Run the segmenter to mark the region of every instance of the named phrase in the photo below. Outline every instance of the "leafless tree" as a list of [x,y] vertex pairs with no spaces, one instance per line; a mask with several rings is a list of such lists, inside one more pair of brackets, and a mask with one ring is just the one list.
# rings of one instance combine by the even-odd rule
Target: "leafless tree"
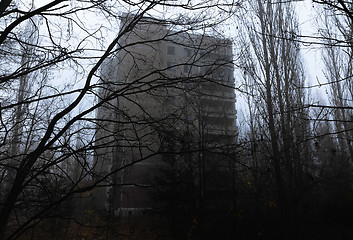
[[[302,120],[309,113],[304,109],[307,99],[307,94],[304,88],[304,73],[300,53],[300,47],[295,38],[299,31],[297,20],[292,4],[274,1],[263,3],[259,1],[249,1],[249,8],[252,13],[248,18],[244,17],[241,22],[244,26],[245,37],[241,39],[240,45],[244,46],[240,54],[240,65],[244,74],[244,89],[249,107],[250,125],[250,133],[252,161],[259,161],[256,153],[261,149],[264,159],[268,158],[273,168],[273,176],[275,180],[278,202],[280,206],[283,219],[289,219],[291,211],[300,200],[304,175],[308,168],[308,159],[304,153],[309,153],[308,145],[299,144],[309,136],[309,123]],[[266,143],[270,145],[265,149],[258,148],[258,145]],[[267,166],[263,162],[261,166]]]
[[[328,81],[328,87],[330,90],[330,98],[331,104],[337,108],[333,110],[333,117],[335,128],[335,132],[337,132],[338,142],[339,140],[340,151],[348,156],[351,156],[353,152],[351,141],[352,137],[351,132],[351,110],[345,107],[349,107],[352,100],[352,84],[351,86],[352,69],[351,65],[352,59],[352,47],[353,43],[351,37],[352,33],[352,22],[349,16],[349,12],[344,15],[337,14],[337,7],[330,6],[325,11],[321,19],[323,27],[320,32],[325,40],[325,46],[323,49],[323,59],[325,66],[325,76]],[[337,45],[337,40],[341,39],[343,45]],[[348,3],[345,3],[345,9],[349,9]]]
[[[92,157],[94,153],[101,153],[100,149],[109,150],[109,146],[116,140],[119,129],[107,127],[108,135],[103,135],[104,140],[94,133],[97,127],[104,128],[112,118],[96,119],[94,112],[102,107],[111,106],[117,101],[125,101],[142,91],[156,93],[156,86],[163,86],[166,90],[171,83],[161,82],[165,68],[157,68],[144,72],[140,72],[133,84],[120,85],[113,82],[97,81],[103,66],[121,52],[129,52],[130,45],[121,44],[124,38],[131,33],[135,26],[145,19],[154,19],[164,25],[171,26],[174,30],[156,39],[144,39],[145,45],[175,35],[175,31],[185,34],[192,31],[202,34],[227,19],[229,15],[215,15],[218,10],[237,7],[237,2],[208,1],[194,4],[190,2],[146,1],[135,3],[124,1],[119,2],[99,1],[76,1],[54,0],[37,7],[13,1],[4,1],[0,2],[1,32],[0,39],[1,63],[0,76],[0,90],[2,94],[0,106],[1,142],[1,203],[0,236],[14,239],[52,213],[61,204],[75,196],[91,190],[117,184],[111,176],[134,164],[158,153],[156,149],[125,165],[115,166],[102,174],[93,171],[97,166]],[[164,19],[158,12],[164,8],[179,10],[163,21],[157,19]],[[119,112],[122,121],[138,121],[130,111]],[[135,131],[138,143],[137,150],[147,149],[139,131]],[[123,12],[132,13],[129,21],[120,25]],[[181,83],[193,77],[182,78],[176,76],[173,81]],[[148,123],[156,125],[160,124],[152,119]],[[136,122],[135,130],[144,126]],[[134,61],[140,64],[141,59],[134,57]],[[100,25],[90,19],[96,18]],[[121,145],[114,148],[113,155]],[[124,138],[124,143],[130,143]],[[99,101],[94,101],[95,96]]]

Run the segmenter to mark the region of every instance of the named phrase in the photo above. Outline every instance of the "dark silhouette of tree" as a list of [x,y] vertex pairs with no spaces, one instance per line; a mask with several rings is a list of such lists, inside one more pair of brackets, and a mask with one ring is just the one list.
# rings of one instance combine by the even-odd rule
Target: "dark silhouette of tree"
[[[166,88],[174,85],[165,81],[161,82],[164,69],[159,68],[144,72],[131,84],[119,87],[115,83],[98,80],[103,67],[120,52],[129,51],[129,45],[120,45],[125,36],[131,34],[136,25],[146,19],[153,19],[161,24],[170,26],[178,32],[186,34],[190,31],[208,31],[229,17],[229,15],[218,15],[218,19],[214,21],[214,14],[206,14],[206,10],[217,9],[221,11],[238,6],[236,2],[209,1],[196,4],[190,2],[146,1],[135,3],[124,1],[117,3],[103,0],[97,1],[76,1],[54,0],[38,7],[13,1],[1,1],[0,6],[1,27],[0,38],[0,59],[2,63],[0,69],[0,89],[2,97],[0,99],[0,149],[1,153],[0,166],[1,195],[0,204],[0,238],[13,239],[37,225],[47,217],[63,216],[66,203],[93,190],[121,184],[111,177],[124,169],[159,153],[157,148],[125,165],[115,166],[102,174],[92,171],[97,167],[92,156],[100,153],[100,148],[109,151],[112,141],[116,141],[116,128],[109,134],[101,137],[95,133],[97,128],[104,128],[111,118],[97,119],[94,114],[96,110],[108,106],[114,107],[112,103],[125,100],[141,91],[152,92],[159,86]],[[158,8],[172,8],[184,13],[171,15],[166,20],[158,20]],[[126,9],[132,13],[128,22],[121,24],[120,17]],[[134,116],[126,111],[119,114],[124,117],[121,121],[135,121]],[[138,143],[137,149],[146,149],[141,137],[136,134]],[[172,81],[181,83],[192,77],[183,78],[177,77]],[[159,39],[144,39],[145,46]],[[150,124],[158,125],[160,123],[153,118],[148,120]],[[167,36],[159,36],[163,39],[176,32],[167,32]],[[100,25],[90,19],[103,20]],[[113,154],[122,146],[116,145]],[[143,82],[151,75],[150,82]],[[137,129],[143,125],[136,122]],[[135,55],[134,61],[140,62]]]
[[[305,177],[310,159],[310,145],[303,143],[309,136],[309,122],[302,119],[309,114],[304,108],[307,103],[307,94],[304,88],[304,75],[300,52],[300,46],[294,39],[299,31],[297,20],[292,4],[274,1],[263,3],[259,1],[249,1],[249,7],[253,13],[247,19],[246,14],[240,21],[244,27],[244,35],[241,39],[240,65],[244,75],[244,91],[246,95],[250,118],[249,127],[249,139],[250,165],[258,170],[252,180],[255,186],[262,186],[257,188],[260,194],[264,184],[258,180],[264,178],[262,172],[266,172],[268,167],[276,187],[277,196],[273,196],[278,202],[283,221],[290,221],[294,210],[302,200],[301,192],[305,186]],[[260,195],[255,198],[259,199]]]

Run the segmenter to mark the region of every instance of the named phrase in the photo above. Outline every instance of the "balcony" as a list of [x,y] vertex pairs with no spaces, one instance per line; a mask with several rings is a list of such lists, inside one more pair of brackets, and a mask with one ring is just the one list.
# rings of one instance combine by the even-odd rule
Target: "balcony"
[[204,133],[207,134],[217,135],[226,136],[226,135],[229,136],[236,136],[237,134],[237,130],[236,128],[232,129],[226,129],[228,130],[217,128],[213,127],[215,128],[209,128],[205,129]]
[[220,101],[235,102],[235,94],[233,93],[216,92],[210,93],[208,94],[207,92],[201,95],[201,99],[207,100]]
[[237,113],[236,109],[232,108],[208,108],[202,110],[202,116],[208,117],[212,117],[229,118],[236,119],[237,117]]

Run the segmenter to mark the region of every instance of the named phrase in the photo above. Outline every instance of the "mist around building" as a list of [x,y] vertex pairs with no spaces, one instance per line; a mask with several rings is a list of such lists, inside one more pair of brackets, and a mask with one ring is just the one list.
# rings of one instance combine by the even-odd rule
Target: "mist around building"
[[[66,5],[53,0],[41,5],[1,1],[0,9],[0,239],[85,239],[164,239],[182,240],[209,239],[271,240],[294,239],[353,239],[352,123],[353,119],[352,50],[353,13],[350,3],[343,1],[314,1],[305,5],[311,6],[317,31],[311,37],[301,33],[297,3],[289,1],[213,1],[164,1],[117,2],[105,1],[72,1]],[[323,67],[315,80],[309,78],[316,69],[307,69],[315,65],[306,62],[303,49],[319,50]]]

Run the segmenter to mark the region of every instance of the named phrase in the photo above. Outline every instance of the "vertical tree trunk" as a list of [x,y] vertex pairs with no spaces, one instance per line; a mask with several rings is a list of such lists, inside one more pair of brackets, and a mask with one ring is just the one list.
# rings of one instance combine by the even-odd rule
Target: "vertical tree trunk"
[[[288,215],[287,202],[284,185],[281,168],[280,156],[278,146],[278,140],[276,132],[273,109],[272,94],[272,86],[270,68],[270,58],[267,49],[268,45],[266,35],[267,35],[266,26],[267,23],[265,14],[261,0],[257,0],[259,9],[260,21],[261,28],[262,32],[262,45],[264,57],[265,82],[266,92],[266,104],[268,115],[268,124],[270,133],[271,141],[272,153],[272,157],[277,185],[277,189],[279,204],[281,212],[281,216],[283,220],[286,220]],[[267,6],[269,8],[271,8],[271,1],[268,1]]]

